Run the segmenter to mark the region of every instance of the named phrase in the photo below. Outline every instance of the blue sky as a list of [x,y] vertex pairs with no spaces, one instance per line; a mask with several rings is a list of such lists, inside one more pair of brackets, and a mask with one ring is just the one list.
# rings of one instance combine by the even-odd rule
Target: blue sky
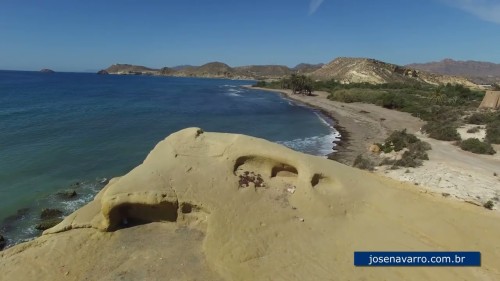
[[374,58],[397,64],[434,61],[446,58],[487,61],[500,63],[500,0],[266,0],[240,1],[218,0],[181,0],[177,1],[159,0],[43,0],[0,0],[0,69],[25,70],[53,69],[57,71],[94,71],[116,63],[126,63],[157,67],[185,64],[198,65],[213,61],[222,61],[232,66],[255,64],[281,64],[292,66],[302,62],[325,63],[341,56]]

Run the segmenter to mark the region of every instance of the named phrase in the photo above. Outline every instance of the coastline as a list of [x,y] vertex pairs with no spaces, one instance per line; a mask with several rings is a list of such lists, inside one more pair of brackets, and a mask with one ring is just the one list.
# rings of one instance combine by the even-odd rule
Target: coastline
[[278,93],[289,99],[306,105],[319,111],[335,121],[335,128],[341,135],[340,141],[334,147],[337,151],[328,155],[328,158],[349,166],[351,166],[355,158],[360,154],[368,153],[368,150],[371,144],[384,140],[392,131],[406,129],[411,133],[416,133],[425,122],[407,113],[392,111],[371,104],[355,103],[343,103],[329,100],[327,97],[329,93],[321,91],[315,91],[314,96],[294,95],[290,90],[261,88],[259,87],[243,86],[244,88],[249,89],[266,91]]
[[[446,198],[452,198],[482,207],[487,201],[500,202],[500,145],[496,148],[498,152],[494,155],[479,155],[462,150],[451,142],[441,141],[430,138],[420,132],[420,128],[424,125],[424,121],[407,113],[383,108],[372,104],[356,103],[342,103],[326,99],[329,93],[320,91],[315,91],[313,96],[293,95],[290,90],[282,90],[251,87],[245,86],[246,88],[280,93],[290,99],[322,111],[326,115],[335,120],[335,128],[341,133],[341,140],[333,154],[329,159],[351,166],[357,155],[377,156],[369,152],[369,148],[373,143],[382,142],[392,131],[405,129],[431,145],[432,149],[428,152],[429,160],[425,161],[421,167],[391,170],[386,166],[375,167],[374,173],[402,182],[407,182],[425,189],[430,192]],[[493,210],[500,210],[499,203],[495,203]]]
[[[141,164],[125,175],[112,179],[93,201],[78,210],[36,239],[0,252],[0,270],[4,280],[104,280],[135,279],[160,280],[166,276],[187,280],[276,280],[330,280],[334,271],[335,278],[361,280],[397,280],[406,275],[408,280],[425,280],[434,275],[439,280],[477,280],[478,275],[490,280],[498,280],[497,262],[500,258],[500,251],[494,246],[500,231],[499,214],[422,192],[419,188],[322,158],[301,153],[269,141],[239,134],[205,132],[199,128],[188,128],[172,134],[157,144]],[[441,270],[434,267],[422,267],[416,271],[406,267],[389,267],[385,270],[363,270],[352,266],[352,253],[360,250],[391,249],[395,251],[455,251],[459,249],[471,249],[481,253],[482,266]]]

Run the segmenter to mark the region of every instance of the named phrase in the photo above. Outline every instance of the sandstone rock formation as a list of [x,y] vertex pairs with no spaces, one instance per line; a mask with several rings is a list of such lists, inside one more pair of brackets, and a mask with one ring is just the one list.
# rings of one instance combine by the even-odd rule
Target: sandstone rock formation
[[[480,208],[419,192],[415,187],[387,179],[322,158],[303,154],[264,140],[241,135],[204,132],[196,127],[174,133],[158,144],[142,163],[123,177],[113,179],[90,203],[69,216],[60,224],[48,230],[38,239],[12,247],[0,253],[0,280],[162,280],[166,278],[173,280],[453,280],[500,280],[498,265],[500,250],[496,247],[500,230],[499,216]],[[353,266],[353,251],[430,251],[474,250],[482,253],[482,267],[454,268],[421,267],[357,268]]]

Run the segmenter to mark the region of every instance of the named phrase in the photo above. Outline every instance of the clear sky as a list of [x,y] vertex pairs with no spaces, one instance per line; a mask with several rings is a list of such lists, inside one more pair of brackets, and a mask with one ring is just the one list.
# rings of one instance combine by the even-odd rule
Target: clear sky
[[0,69],[25,70],[53,69],[57,71],[95,71],[116,63],[127,63],[155,67],[172,66],[184,64],[199,65],[213,61],[221,61],[233,66],[253,64],[280,64],[292,66],[302,62],[315,63],[326,63],[339,56],[358,57],[370,57],[397,64],[434,61],[446,58],[487,61],[500,63],[500,0],[251,0],[177,0],[0,0]]

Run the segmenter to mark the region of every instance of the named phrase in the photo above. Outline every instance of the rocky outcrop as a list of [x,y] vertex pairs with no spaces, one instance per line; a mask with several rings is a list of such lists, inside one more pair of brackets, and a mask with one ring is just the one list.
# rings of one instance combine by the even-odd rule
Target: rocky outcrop
[[40,219],[44,220],[51,219],[61,216],[63,213],[61,210],[57,209],[52,209],[48,208],[50,209],[43,209],[40,215]]
[[[393,181],[322,158],[303,154],[264,140],[241,135],[203,132],[200,128],[189,128],[173,134],[159,143],[140,165],[122,177],[111,180],[91,202],[69,216],[35,240],[12,247],[0,253],[0,271],[3,280],[161,280],[166,278],[184,280],[328,280],[376,280],[425,280],[430,276],[439,280],[477,280],[477,276],[489,280],[498,280],[497,270],[500,253],[495,247],[500,229],[497,216],[486,214],[484,209],[419,192],[413,185]],[[481,267],[449,268],[437,271],[434,267],[423,267],[409,273],[405,267],[388,267],[383,270],[355,270],[352,264],[353,251],[385,249],[411,251],[436,248],[440,250],[473,249],[480,252],[483,257]]]
[[76,191],[77,190],[64,190],[66,191],[61,191],[56,194],[59,198],[67,200],[68,199],[75,199],[78,195]]
[[108,71],[104,70],[99,70],[97,73],[97,74],[102,75],[107,75],[110,73]]
[[479,109],[492,109],[496,110],[500,109],[500,91],[487,91],[479,107]]
[[46,230],[53,227],[58,224],[63,220],[61,217],[63,214],[62,210],[57,209],[53,209],[47,208],[49,209],[43,209],[40,215],[40,217],[41,221],[35,227],[36,229],[41,230]]
[[4,249],[6,245],[6,241],[5,239],[1,234],[0,237],[0,251]]

